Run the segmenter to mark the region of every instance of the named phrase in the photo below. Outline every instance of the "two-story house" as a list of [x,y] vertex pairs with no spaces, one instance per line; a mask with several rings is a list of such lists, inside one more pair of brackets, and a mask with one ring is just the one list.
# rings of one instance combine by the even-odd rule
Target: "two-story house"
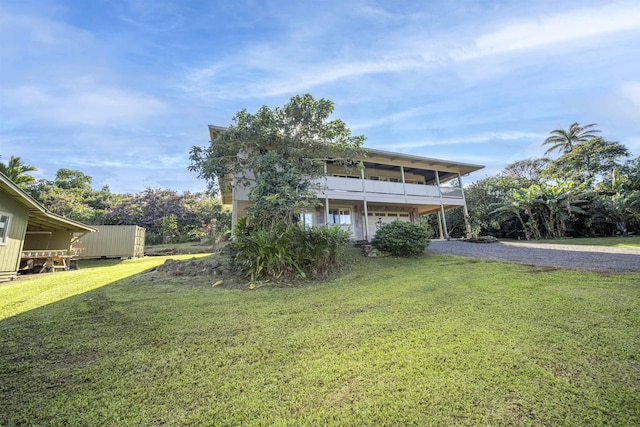
[[[373,149],[368,149],[366,158],[360,159],[365,167],[346,174],[343,168],[329,161],[325,162],[326,177],[318,179],[316,193],[320,203],[315,210],[302,215],[302,222],[312,226],[335,224],[350,231],[354,240],[371,240],[380,226],[395,220],[419,222],[422,215],[436,213],[439,218],[439,238],[447,237],[445,210],[462,207],[467,218],[467,210],[461,177],[485,166],[410,155]],[[223,203],[232,205],[232,226],[242,217],[249,202],[248,195],[250,189],[239,186],[232,186],[232,191],[222,193]],[[212,142],[225,128],[210,125],[209,130]],[[467,223],[467,233],[471,232]]]

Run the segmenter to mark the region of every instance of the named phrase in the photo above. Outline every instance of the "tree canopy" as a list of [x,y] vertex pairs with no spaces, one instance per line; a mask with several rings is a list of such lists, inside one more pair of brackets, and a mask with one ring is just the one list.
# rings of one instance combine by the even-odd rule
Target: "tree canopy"
[[316,100],[309,94],[293,96],[285,106],[271,109],[264,105],[253,115],[245,109],[236,114],[231,125],[204,148],[193,146],[190,152],[190,170],[198,172],[199,177],[207,180],[210,189],[214,191],[218,189],[228,190],[232,186],[251,187],[249,198],[252,203],[249,214],[252,220],[267,227],[279,222],[290,224],[313,203],[317,203],[313,190],[313,181],[324,175],[324,160],[336,161],[348,166],[351,159],[362,155],[361,147],[365,136],[353,136],[342,120],[328,120],[334,109],[334,103],[325,99]]
[[611,142],[599,137],[596,137],[575,145],[571,151],[564,154],[557,159],[549,163],[543,173],[546,178],[551,179],[569,180],[581,183],[592,180],[599,181],[605,176],[609,175],[620,165],[619,160],[629,156],[629,151],[625,146],[617,142]]

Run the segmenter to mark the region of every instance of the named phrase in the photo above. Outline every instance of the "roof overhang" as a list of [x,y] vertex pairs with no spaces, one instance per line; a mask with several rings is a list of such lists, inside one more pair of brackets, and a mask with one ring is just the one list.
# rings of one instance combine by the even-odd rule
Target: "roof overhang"
[[77,221],[66,218],[49,211],[38,202],[26,193],[8,178],[4,174],[0,173],[0,188],[3,190],[19,204],[23,206],[29,211],[29,215],[27,229],[29,231],[59,231],[82,232],[95,232],[96,229]]
[[216,139],[223,131],[227,129],[228,128],[218,126],[210,125],[208,125],[210,136],[210,140],[212,141]]
[[484,165],[471,164],[446,160],[412,155],[386,151],[375,149],[365,149],[367,153],[366,161],[374,163],[382,163],[419,169],[434,170],[457,173],[461,175],[466,175],[470,173],[484,168]]

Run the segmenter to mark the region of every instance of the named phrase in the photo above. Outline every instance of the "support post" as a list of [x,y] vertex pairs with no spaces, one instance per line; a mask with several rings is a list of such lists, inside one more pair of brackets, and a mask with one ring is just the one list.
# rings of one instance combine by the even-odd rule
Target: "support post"
[[324,217],[324,221],[325,227],[329,227],[329,203],[328,196],[326,193],[328,185],[327,184],[327,178],[328,174],[327,163],[325,159],[324,164],[325,188],[324,187],[325,192],[325,196]]
[[232,216],[231,221],[231,233],[233,237],[234,230],[238,222],[238,202],[235,196],[235,191],[233,191],[232,196],[232,213],[231,211]]
[[442,226],[444,229],[444,238],[448,240],[449,240],[448,230],[447,226],[445,213],[443,204],[441,202],[440,207],[441,214],[442,220]]
[[472,237],[471,234],[471,229],[468,210],[465,197],[464,190],[462,184],[461,176],[462,175],[458,174],[458,181],[460,189],[462,193],[463,203],[464,201],[463,208],[463,213],[466,232],[466,236],[468,239]]
[[449,239],[448,231],[443,203],[442,198],[442,194],[440,186],[439,173],[440,172],[436,170],[435,172],[435,176],[437,184],[439,194],[440,202],[440,208],[441,220],[442,224],[440,226],[444,228],[444,233],[440,231],[441,235],[441,239],[444,234],[444,238]]
[[327,195],[325,195],[325,219],[324,224],[325,222],[325,227],[328,227],[329,225],[329,200]]
[[369,241],[369,236],[368,217],[368,206],[367,201],[365,196],[363,201],[364,205],[364,226],[365,236],[365,240]]

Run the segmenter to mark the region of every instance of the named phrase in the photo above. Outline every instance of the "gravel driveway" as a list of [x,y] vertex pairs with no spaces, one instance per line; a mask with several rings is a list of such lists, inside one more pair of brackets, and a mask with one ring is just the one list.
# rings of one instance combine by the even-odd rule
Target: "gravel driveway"
[[531,265],[592,270],[619,271],[640,271],[640,249],[629,249],[595,246],[567,245],[554,244],[502,242],[494,243],[474,243],[459,241],[433,240],[427,248],[428,253],[444,254],[495,260],[504,260]]

